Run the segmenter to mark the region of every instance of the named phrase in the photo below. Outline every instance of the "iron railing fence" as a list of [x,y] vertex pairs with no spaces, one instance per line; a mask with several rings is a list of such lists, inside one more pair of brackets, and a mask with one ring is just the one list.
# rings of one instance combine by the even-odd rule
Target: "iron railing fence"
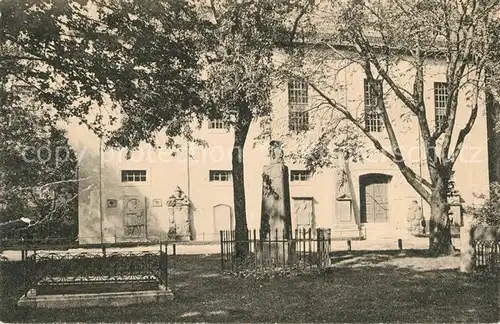
[[27,286],[27,294],[31,290],[56,292],[65,291],[69,287],[81,293],[91,290],[95,292],[99,287],[108,291],[112,288],[121,285],[123,289],[131,286],[144,287],[154,287],[158,290],[158,285],[168,286],[168,266],[167,245],[160,245],[160,249],[155,251],[134,251],[103,253],[95,252],[41,252],[34,250],[32,254],[27,257],[25,271],[25,282]]
[[6,250],[33,250],[33,248],[48,250],[65,250],[75,248],[98,248],[104,246],[108,248],[119,247],[129,247],[140,246],[157,245],[161,242],[167,241],[172,243],[200,245],[211,244],[218,245],[220,237],[219,232],[215,233],[203,233],[198,233],[195,240],[188,241],[176,240],[169,238],[165,235],[150,235],[141,237],[121,236],[85,237],[46,237],[42,238],[32,237],[0,237],[0,252]]
[[[331,229],[318,229],[314,231],[310,229],[295,230],[288,239],[284,231],[280,233],[276,230],[266,235],[262,235],[255,230],[248,232],[248,240],[236,240],[235,231],[220,231],[220,246],[221,270],[236,272],[252,269],[252,270],[264,272],[270,269],[279,269],[285,271],[296,270],[319,269],[328,267],[330,262],[331,240]],[[249,252],[243,256],[239,254],[237,245],[240,245]]]
[[474,269],[479,272],[489,272],[495,274],[500,275],[500,240],[479,240],[474,242]]

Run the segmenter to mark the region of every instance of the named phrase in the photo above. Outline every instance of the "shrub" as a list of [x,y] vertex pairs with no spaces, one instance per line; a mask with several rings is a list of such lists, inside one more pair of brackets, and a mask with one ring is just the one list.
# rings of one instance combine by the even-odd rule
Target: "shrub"
[[474,221],[478,224],[492,226],[500,226],[500,184],[495,182],[490,185],[490,190],[489,197],[485,197],[484,195],[477,196],[480,198],[486,198],[484,204],[477,206],[471,206],[466,209],[468,213],[472,214]]

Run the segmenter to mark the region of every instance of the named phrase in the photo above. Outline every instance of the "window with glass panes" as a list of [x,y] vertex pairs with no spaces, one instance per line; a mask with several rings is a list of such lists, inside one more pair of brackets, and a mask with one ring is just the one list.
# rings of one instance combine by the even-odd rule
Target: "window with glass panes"
[[124,182],[145,182],[146,180],[146,170],[122,170],[121,173],[121,181]]
[[288,84],[288,92],[289,114],[289,131],[300,131],[307,130],[309,125],[308,97],[308,84],[305,80],[299,79],[290,80]]
[[230,170],[210,170],[209,173],[209,181],[231,181],[232,179],[232,171]]
[[213,120],[209,120],[208,128],[211,129],[226,129],[227,127],[226,123],[221,119],[211,119]]
[[447,83],[441,82],[434,82],[434,92],[435,114],[435,124],[436,128],[440,128],[443,124],[443,122],[446,116],[446,106],[448,98],[448,88]]
[[[366,78],[364,81],[364,94],[365,116],[365,128],[370,132],[381,132],[383,127],[383,119],[381,111],[381,106],[383,98],[379,95],[377,93],[370,82]],[[379,90],[380,94],[382,89],[382,84],[380,80],[375,80],[375,83]]]
[[290,173],[290,181],[307,181],[309,180],[311,176],[309,171],[303,170],[291,170]]

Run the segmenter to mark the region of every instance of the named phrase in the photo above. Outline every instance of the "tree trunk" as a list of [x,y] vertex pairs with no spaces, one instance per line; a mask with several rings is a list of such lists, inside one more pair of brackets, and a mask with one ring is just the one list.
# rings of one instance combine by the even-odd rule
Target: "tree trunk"
[[251,114],[246,108],[242,108],[235,127],[235,139],[233,147],[232,156],[233,191],[235,223],[235,238],[236,242],[235,246],[236,258],[243,258],[247,255],[249,250],[248,231],[246,213],[246,199],[245,192],[244,169],[244,162],[243,155],[244,147],[251,122]]
[[429,251],[439,254],[451,254],[454,250],[451,239],[451,224],[449,220],[448,213],[450,208],[447,197],[448,187],[448,181],[447,181],[441,177],[436,183],[431,195],[430,201],[431,213],[429,227]]

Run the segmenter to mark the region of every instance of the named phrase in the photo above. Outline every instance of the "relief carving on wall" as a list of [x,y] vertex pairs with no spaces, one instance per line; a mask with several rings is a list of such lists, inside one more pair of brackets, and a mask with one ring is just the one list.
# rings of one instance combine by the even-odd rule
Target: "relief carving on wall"
[[307,230],[313,227],[314,218],[313,209],[313,198],[293,198],[293,213],[295,218],[296,224],[296,228],[300,230]]
[[141,236],[145,234],[145,211],[144,204],[136,197],[131,197],[126,200],[124,207],[125,236]]
[[167,206],[172,207],[189,205],[189,199],[179,186],[177,186],[173,194],[168,198],[167,202]]

